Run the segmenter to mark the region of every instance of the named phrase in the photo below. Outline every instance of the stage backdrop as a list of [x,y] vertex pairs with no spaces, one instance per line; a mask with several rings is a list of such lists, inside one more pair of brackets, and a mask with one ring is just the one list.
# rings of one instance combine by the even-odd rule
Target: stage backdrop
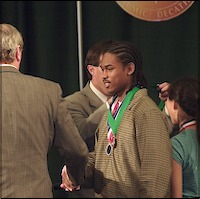
[[[87,51],[92,44],[102,39],[109,39],[126,40],[133,43],[142,53],[143,57],[143,67],[149,86],[165,81],[169,82],[183,75],[193,75],[198,76],[198,1],[195,1],[190,8],[180,15],[172,19],[160,22],[146,21],[132,16],[125,11],[118,5],[116,1],[81,1],[82,7],[81,19],[82,23],[82,34],[83,59]],[[10,23],[17,27],[24,36],[25,46],[21,70],[22,72],[59,82],[63,90],[63,95],[68,95],[80,89],[79,74],[79,64],[78,47],[77,10],[77,1],[1,1],[1,23]],[[61,182],[60,174],[63,163],[56,151],[51,150],[49,157],[49,169],[54,184]],[[154,89],[149,88],[149,95],[158,103],[157,93]],[[67,195],[62,191],[56,189],[54,197],[67,197]],[[85,70],[83,67],[83,82],[86,83],[87,79]]]

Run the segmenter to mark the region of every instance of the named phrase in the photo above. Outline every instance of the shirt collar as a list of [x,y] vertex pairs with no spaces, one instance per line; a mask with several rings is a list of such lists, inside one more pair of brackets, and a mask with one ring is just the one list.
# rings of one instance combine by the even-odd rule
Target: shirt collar
[[17,69],[17,67],[11,64],[0,64],[0,67],[8,66],[13,67]]
[[106,102],[108,98],[108,97],[98,90],[92,83],[92,81],[90,81],[90,84],[89,84],[92,91],[100,98],[102,102]]

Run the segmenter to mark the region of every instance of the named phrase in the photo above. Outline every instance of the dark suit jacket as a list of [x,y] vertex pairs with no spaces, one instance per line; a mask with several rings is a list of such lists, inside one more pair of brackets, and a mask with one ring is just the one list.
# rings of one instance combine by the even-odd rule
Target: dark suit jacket
[[84,88],[80,91],[78,91],[66,97],[65,98],[67,107],[70,112],[75,123],[78,128],[80,133],[82,137],[86,142],[90,151],[94,150],[94,137],[96,129],[100,122],[103,115],[107,110],[106,104],[101,101],[100,99],[91,89],[88,82]]
[[87,160],[88,150],[86,145],[79,133],[69,113],[63,103],[62,92],[59,84],[44,79],[23,74],[13,67],[0,66],[1,88],[1,111],[2,115],[1,120],[1,127],[2,139],[0,143],[2,152],[1,167],[1,179],[0,183],[1,197],[18,198],[41,198],[43,197],[48,198],[53,197],[52,190],[52,184],[48,170],[47,159],[47,154],[50,148],[54,145],[63,157],[68,168],[73,181],[78,184],[82,184],[84,180],[84,171]]

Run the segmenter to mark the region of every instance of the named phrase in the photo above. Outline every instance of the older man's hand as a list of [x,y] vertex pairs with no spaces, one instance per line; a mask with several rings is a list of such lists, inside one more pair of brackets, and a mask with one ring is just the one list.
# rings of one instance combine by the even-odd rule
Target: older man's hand
[[68,174],[66,165],[65,165],[62,170],[61,177],[62,175],[62,182],[60,186],[62,188],[66,190],[64,191],[71,191],[80,190],[80,185],[76,186],[75,187],[69,178],[69,175]]

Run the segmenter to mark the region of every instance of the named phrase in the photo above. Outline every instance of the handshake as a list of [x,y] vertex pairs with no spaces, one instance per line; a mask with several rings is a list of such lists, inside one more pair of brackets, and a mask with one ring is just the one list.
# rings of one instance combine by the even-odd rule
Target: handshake
[[64,168],[63,166],[61,174],[62,178],[62,182],[60,186],[60,187],[66,191],[73,191],[80,190],[80,185],[75,186],[70,179],[68,174],[66,165],[64,165]]

